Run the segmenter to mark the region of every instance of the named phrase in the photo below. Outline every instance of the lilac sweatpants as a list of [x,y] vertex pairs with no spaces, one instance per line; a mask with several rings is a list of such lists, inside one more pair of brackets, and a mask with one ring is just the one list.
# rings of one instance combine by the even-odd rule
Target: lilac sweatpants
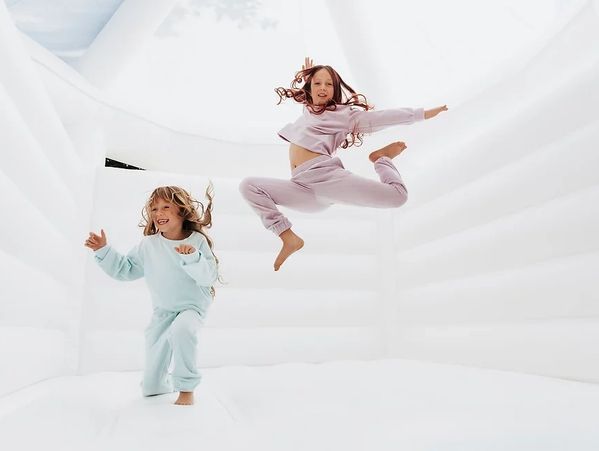
[[324,155],[312,159],[296,167],[292,172],[291,180],[253,177],[246,178],[241,181],[239,188],[242,195],[260,217],[265,227],[278,235],[292,226],[291,222],[277,209],[278,205],[304,212],[314,212],[321,211],[336,203],[379,208],[393,208],[402,206],[407,201],[407,191],[399,173],[389,158],[381,157],[374,164],[375,170],[379,176],[380,182],[358,176],[346,170],[339,158]]

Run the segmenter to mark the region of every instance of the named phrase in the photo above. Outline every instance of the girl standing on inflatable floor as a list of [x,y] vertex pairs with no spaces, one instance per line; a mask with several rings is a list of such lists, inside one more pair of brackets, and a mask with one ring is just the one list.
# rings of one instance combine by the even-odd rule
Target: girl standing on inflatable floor
[[407,190],[400,175],[391,160],[407,148],[404,142],[395,142],[373,152],[369,156],[380,179],[378,182],[355,175],[345,169],[340,160],[334,156],[339,147],[345,149],[353,145],[361,145],[364,134],[380,130],[393,125],[408,124],[434,117],[447,109],[446,105],[428,110],[407,108],[372,111],[364,96],[355,92],[331,66],[315,65],[307,57],[301,71],[297,72],[290,89],[281,87],[276,89],[281,101],[289,97],[304,105],[303,115],[295,122],[287,125],[279,132],[279,136],[290,143],[289,154],[292,173],[291,180],[251,177],[243,179],[239,188],[243,196],[261,218],[264,226],[280,237],[283,245],[273,265],[276,272],[289,256],[303,247],[304,241],[291,230],[292,224],[276,207],[280,205],[304,212],[314,212],[321,211],[336,203],[379,208],[397,208],[407,201]]
[[[126,255],[122,255],[109,245],[103,229],[99,235],[91,232],[84,244],[94,251],[96,261],[108,275],[118,280],[127,281],[145,277],[152,299],[153,313],[151,321],[145,331],[146,354],[142,388],[144,397],[175,392],[180,392],[175,404],[190,405],[194,403],[193,393],[201,378],[196,362],[197,334],[203,322],[214,296],[213,284],[218,280],[218,262],[212,250],[212,242],[205,230],[212,225],[212,191],[210,185],[206,192],[208,203],[206,207],[192,198],[186,190],[175,186],[157,187],[150,196],[142,212],[145,238]],[[172,362],[172,374],[168,373]]]

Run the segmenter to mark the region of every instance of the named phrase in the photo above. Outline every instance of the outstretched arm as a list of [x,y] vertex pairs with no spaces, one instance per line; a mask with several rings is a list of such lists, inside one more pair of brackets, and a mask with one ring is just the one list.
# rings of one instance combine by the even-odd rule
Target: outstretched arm
[[429,119],[434,117],[440,113],[448,110],[447,105],[444,105],[439,107],[428,110],[425,110],[424,115],[424,119]]
[[367,111],[356,109],[350,110],[350,131],[365,133],[372,133],[394,125],[408,125],[418,121],[434,117],[443,111],[447,111],[447,105],[427,110],[420,108],[415,109],[411,108],[401,108],[373,111]]
[[95,251],[95,260],[99,265],[109,276],[118,280],[134,280],[143,277],[144,273],[142,260],[139,255],[139,245],[132,249],[127,256],[123,256],[107,245],[107,238],[105,233],[102,228],[100,236],[90,231],[89,236],[85,242],[85,246]]
[[399,108],[383,110],[366,111],[356,108],[350,109],[349,126],[349,132],[371,133],[396,125],[408,125],[424,119],[424,110],[421,108],[416,109],[410,108]]

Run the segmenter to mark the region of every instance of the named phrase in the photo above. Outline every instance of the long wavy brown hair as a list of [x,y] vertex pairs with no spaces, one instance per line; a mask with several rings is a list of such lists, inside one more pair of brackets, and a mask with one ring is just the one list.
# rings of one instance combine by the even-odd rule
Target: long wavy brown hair
[[[205,196],[207,200],[206,205],[196,200],[185,189],[175,186],[162,186],[154,189],[142,210],[142,219],[139,226],[144,228],[144,235],[153,235],[159,232],[151,217],[151,207],[159,198],[174,205],[179,208],[179,215],[184,219],[183,224],[183,230],[190,231],[196,231],[202,234],[206,240],[218,266],[219,261],[213,250],[213,242],[205,230],[212,227],[212,216],[214,191],[211,181],[205,191]],[[215,288],[211,286],[211,293],[214,298],[215,292]],[[218,280],[222,282],[220,275]]]
[[[366,112],[374,107],[369,105],[366,98],[363,94],[358,94],[352,87],[345,83],[338,73],[330,66],[326,65],[317,65],[310,68],[298,71],[291,83],[291,88],[277,87],[275,91],[279,97],[278,105],[285,99],[290,98],[299,103],[303,104],[314,114],[321,114],[328,110],[335,110],[338,105],[348,105],[363,108]],[[326,69],[333,81],[333,97],[326,104],[322,106],[314,104],[311,94],[311,84],[313,76],[322,69]],[[360,146],[363,142],[363,133],[359,133],[355,130],[350,132],[340,147],[344,149],[353,146]]]

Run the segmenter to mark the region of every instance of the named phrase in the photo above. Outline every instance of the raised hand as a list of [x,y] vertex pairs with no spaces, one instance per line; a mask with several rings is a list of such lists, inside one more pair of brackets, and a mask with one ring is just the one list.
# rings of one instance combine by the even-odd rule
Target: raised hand
[[[309,69],[313,67],[313,61],[311,58],[307,57],[305,57],[304,63],[302,66],[302,71],[308,70]],[[305,77],[304,77],[302,81],[305,82],[307,81]]]
[[447,105],[444,105],[439,107],[424,111],[424,117],[425,119],[429,119],[434,117],[443,111],[447,111],[448,110]]
[[313,66],[313,61],[311,58],[307,57],[305,57],[305,60],[303,65],[302,66],[302,70],[306,70],[312,68]]
[[98,235],[92,232],[89,233],[89,237],[86,240],[84,244],[86,247],[90,248],[95,251],[100,249],[107,245],[107,239],[105,233],[103,229],[101,229],[101,233],[102,234]]
[[183,254],[185,255],[194,253],[196,250],[193,246],[184,244],[174,248],[179,254]]

